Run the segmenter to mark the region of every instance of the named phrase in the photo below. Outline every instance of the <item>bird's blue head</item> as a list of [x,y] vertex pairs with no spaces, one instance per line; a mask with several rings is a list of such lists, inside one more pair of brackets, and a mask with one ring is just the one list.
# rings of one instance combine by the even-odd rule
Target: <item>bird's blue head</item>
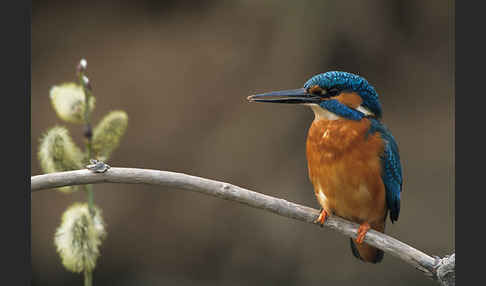
[[380,119],[382,115],[381,105],[378,98],[378,94],[365,78],[354,74],[340,71],[330,71],[325,73],[316,75],[311,78],[305,83],[303,88],[292,90],[286,90],[253,95],[247,98],[249,101],[260,102],[289,103],[310,105],[316,114],[323,114],[327,117],[340,117],[355,120],[359,120],[366,116],[371,116]]

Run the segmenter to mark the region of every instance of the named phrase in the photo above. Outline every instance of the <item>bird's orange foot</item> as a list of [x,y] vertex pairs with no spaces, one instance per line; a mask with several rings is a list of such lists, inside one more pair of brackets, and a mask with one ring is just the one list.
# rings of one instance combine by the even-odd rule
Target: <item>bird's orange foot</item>
[[358,245],[362,244],[366,234],[370,228],[370,227],[369,223],[366,222],[361,224],[357,232],[357,236],[356,241]]
[[328,216],[327,212],[323,209],[321,209],[321,211],[318,217],[315,221],[315,223],[319,223],[321,227],[322,227],[326,220]]

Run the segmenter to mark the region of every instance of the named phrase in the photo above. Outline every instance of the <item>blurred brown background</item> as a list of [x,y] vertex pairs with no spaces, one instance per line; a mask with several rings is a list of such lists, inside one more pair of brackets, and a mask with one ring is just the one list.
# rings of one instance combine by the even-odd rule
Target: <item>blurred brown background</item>
[[[454,252],[453,61],[453,10],[451,1],[250,1],[33,1],[32,38],[32,176],[42,173],[36,156],[40,134],[55,124],[66,125],[80,145],[83,127],[62,122],[56,116],[48,98],[50,86],[75,79],[75,66],[82,57],[86,57],[97,103],[93,116],[95,123],[110,110],[123,109],[129,114],[129,124],[124,140],[109,162],[112,166],[148,168],[175,171],[220,180],[302,204],[318,208],[307,174],[305,143],[307,130],[313,118],[312,112],[306,107],[246,103],[245,97],[251,93],[300,87],[312,75],[330,70],[342,70],[363,75],[377,88],[384,108],[384,120],[399,143],[405,179],[400,220],[395,224],[387,223],[387,233],[427,253],[441,256]],[[418,271],[388,254],[379,265],[364,264],[352,257],[347,238],[336,232],[295,221],[231,202],[194,193],[151,186],[103,184],[95,186],[95,202],[103,209],[108,231],[94,276],[94,285],[357,285],[436,285]],[[53,235],[63,212],[72,202],[85,200],[85,193],[67,195],[51,190],[32,194],[32,285],[82,285],[82,276],[64,271],[53,244]]]

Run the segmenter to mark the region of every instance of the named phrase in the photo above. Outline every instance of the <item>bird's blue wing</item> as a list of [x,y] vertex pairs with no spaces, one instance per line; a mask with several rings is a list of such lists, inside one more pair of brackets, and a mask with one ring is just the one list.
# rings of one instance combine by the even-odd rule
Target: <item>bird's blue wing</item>
[[398,147],[396,142],[389,130],[381,123],[377,120],[371,119],[371,124],[369,133],[379,132],[379,133],[384,141],[384,150],[381,156],[382,168],[382,178],[386,191],[386,198],[387,206],[389,210],[392,223],[398,219],[400,210],[400,196],[402,189],[402,171]]

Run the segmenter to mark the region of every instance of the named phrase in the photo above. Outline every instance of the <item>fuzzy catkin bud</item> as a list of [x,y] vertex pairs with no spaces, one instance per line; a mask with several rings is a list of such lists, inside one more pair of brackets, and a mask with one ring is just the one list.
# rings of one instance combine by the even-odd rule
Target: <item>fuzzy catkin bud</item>
[[[85,114],[85,95],[84,91],[82,87],[75,83],[65,83],[60,85],[51,87],[50,94],[51,102],[58,116],[62,119],[68,122],[75,123],[83,123]],[[95,99],[92,95],[89,99],[90,110],[93,110],[95,105]]]
[[106,236],[105,225],[99,209],[94,206],[94,214],[91,215],[87,204],[75,203],[66,210],[63,215],[61,224],[58,228],[55,235],[54,242],[63,264],[65,268],[72,272],[79,273],[86,270],[91,271],[95,268],[97,259],[100,253],[99,248],[103,240]]
[[[63,171],[74,170],[83,168],[83,153],[76,145],[71,138],[67,129],[63,127],[57,126],[50,129],[41,137],[38,155],[41,167],[45,173],[59,172]],[[73,187],[60,187],[59,190],[67,192],[75,190]]]
[[109,157],[112,152],[117,148],[122,137],[127,127],[128,122],[128,118],[127,114],[123,111],[112,111],[104,117],[101,121],[95,128],[93,132],[93,136],[92,147],[97,159],[102,161],[106,161]]
[[86,59],[82,58],[84,59],[81,59],[77,67],[77,71],[79,72],[83,72],[86,71],[87,67],[87,63]]

